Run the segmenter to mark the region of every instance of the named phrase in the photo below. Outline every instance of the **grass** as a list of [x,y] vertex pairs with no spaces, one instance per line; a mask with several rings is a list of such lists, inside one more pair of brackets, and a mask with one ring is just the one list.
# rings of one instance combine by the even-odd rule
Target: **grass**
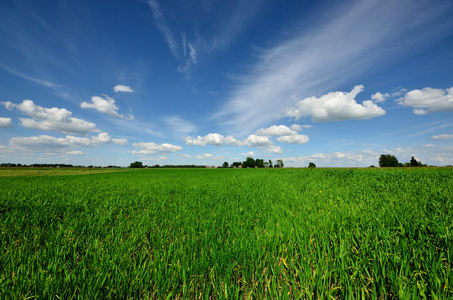
[[161,169],[68,176],[0,177],[0,298],[17,299],[119,299],[176,299],[303,299],[386,298],[415,299],[424,298],[443,299],[453,297],[452,246],[453,214],[453,169],[263,169],[173,170]]
[[110,169],[101,168],[103,169],[81,168],[45,168],[23,167],[0,167],[0,177],[5,177],[28,176],[50,176],[73,175],[95,174],[102,173],[107,173],[120,171],[131,170],[129,169],[116,169],[114,168]]

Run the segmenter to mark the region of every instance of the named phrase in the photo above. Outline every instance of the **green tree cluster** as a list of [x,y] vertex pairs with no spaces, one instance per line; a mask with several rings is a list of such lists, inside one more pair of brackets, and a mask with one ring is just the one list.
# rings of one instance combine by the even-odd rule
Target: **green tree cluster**
[[380,156],[379,161],[379,166],[382,167],[412,167],[427,166],[422,163],[423,162],[417,161],[412,155],[410,162],[405,163],[405,164],[398,162],[398,159],[393,155],[388,154],[384,154]]
[[144,168],[144,167],[143,163],[139,161],[134,161],[136,162],[131,163],[129,167],[132,168]]
[[[233,162],[230,166],[230,167],[235,168],[240,168],[238,167],[245,168],[283,168],[284,165],[282,160],[277,160],[277,163],[273,164],[271,160],[267,161],[263,161],[265,160],[260,158],[254,159],[251,157],[247,157],[245,161],[241,162]],[[229,163],[225,162],[224,161],[223,167],[224,167]]]

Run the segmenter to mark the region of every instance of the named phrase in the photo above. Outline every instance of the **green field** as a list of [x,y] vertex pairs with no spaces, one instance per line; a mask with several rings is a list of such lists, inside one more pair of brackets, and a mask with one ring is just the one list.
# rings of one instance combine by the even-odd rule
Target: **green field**
[[442,299],[453,298],[453,168],[402,168],[392,169],[152,169],[72,175],[0,177],[0,299],[306,299],[385,298],[418,299],[423,298]]

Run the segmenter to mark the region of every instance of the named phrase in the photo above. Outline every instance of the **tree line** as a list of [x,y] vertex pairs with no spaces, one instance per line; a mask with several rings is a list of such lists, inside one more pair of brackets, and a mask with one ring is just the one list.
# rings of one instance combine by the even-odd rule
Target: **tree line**
[[379,166],[382,167],[413,167],[426,166],[426,164],[423,164],[421,161],[417,161],[412,155],[410,162],[404,163],[399,162],[397,158],[393,155],[388,154],[384,154],[379,157]]
[[251,157],[247,157],[245,161],[241,162],[234,162],[230,165],[228,162],[224,162],[222,166],[224,168],[229,168],[227,167],[234,168],[283,168],[284,164],[282,160],[277,160],[276,163],[273,163],[272,160],[265,161],[264,159],[254,159]]
[[64,164],[54,164],[38,163],[32,164],[26,165],[28,164],[4,163],[0,163],[0,167],[7,167],[12,168],[10,167],[29,168],[27,167],[34,168],[123,168],[120,166],[110,165],[105,167],[101,166],[96,166],[92,165],[86,166],[82,165]]

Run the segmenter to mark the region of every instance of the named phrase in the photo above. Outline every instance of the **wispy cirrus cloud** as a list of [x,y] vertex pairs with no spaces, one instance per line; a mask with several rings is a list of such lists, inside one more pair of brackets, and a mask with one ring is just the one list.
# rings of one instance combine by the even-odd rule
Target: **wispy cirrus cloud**
[[[356,78],[377,63],[407,54],[407,50],[413,47],[425,47],[449,34],[453,26],[452,22],[443,22],[439,16],[445,11],[426,2],[399,1],[366,1],[343,3],[331,9],[327,23],[318,23],[298,32],[285,42],[261,52],[257,61],[249,73],[238,79],[238,84],[232,91],[224,106],[215,117],[224,117],[224,124],[234,133],[251,131],[282,117],[285,111],[299,99],[323,92],[329,92],[349,80]],[[322,14],[318,19],[326,20]],[[290,97],[297,94],[296,100]]]
[[432,139],[437,140],[448,140],[453,139],[453,134],[440,134],[438,135],[432,136]]
[[[148,5],[152,11],[156,26],[164,37],[174,57],[180,61],[177,70],[184,75],[188,80],[192,68],[197,64],[200,53],[209,53],[228,47],[261,10],[265,1],[261,0],[251,2],[243,1],[232,1],[222,4],[222,9],[219,9],[219,5],[207,2],[196,3],[185,7],[187,15],[195,14],[199,16],[197,22],[189,21],[189,23],[181,18],[176,27],[167,20],[166,15],[171,15],[172,11],[164,11],[165,3],[164,1],[161,6],[157,0],[147,0]],[[191,34],[185,31],[179,34],[174,28],[179,28],[182,26],[189,27],[193,27],[195,31]],[[216,26],[204,23],[205,18],[210,20],[216,18]],[[203,34],[199,34],[202,28]],[[209,18],[205,17],[209,14]]]
[[193,123],[178,116],[166,116],[162,118],[164,122],[167,126],[168,130],[177,136],[181,136],[187,135],[193,133],[196,129],[197,127]]
[[181,61],[177,69],[179,72],[185,74],[185,77],[188,78],[191,69],[193,65],[196,65],[197,61],[197,52],[195,44],[187,41],[187,38],[185,33],[182,34],[182,45],[181,47],[166,20],[161,8],[157,0],[148,0],[147,2],[153,13],[154,18],[156,26],[163,35],[173,55],[177,59]]
[[68,87],[59,84],[49,80],[36,77],[25,74],[15,69],[0,63],[0,68],[16,76],[29,81],[44,88],[48,89],[54,94],[64,99],[68,100],[72,100],[70,96],[69,89]]
[[175,57],[179,57],[180,56],[179,51],[179,46],[171,30],[167,24],[167,23],[164,16],[159,4],[156,0],[148,0],[147,3],[151,9],[152,10],[156,26],[161,32],[164,36],[169,47]]

